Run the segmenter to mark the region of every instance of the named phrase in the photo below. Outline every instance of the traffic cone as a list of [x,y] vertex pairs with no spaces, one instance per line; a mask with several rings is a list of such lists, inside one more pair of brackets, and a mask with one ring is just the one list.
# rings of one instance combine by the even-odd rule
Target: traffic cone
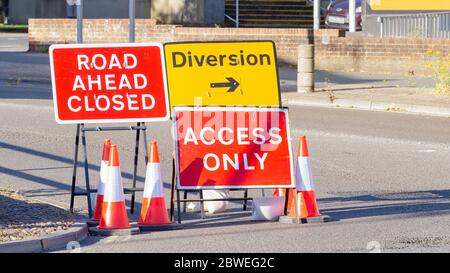
[[[296,186],[297,202],[297,207],[302,223],[315,222],[326,222],[330,220],[328,216],[320,214],[316,200],[314,183],[313,183],[309,157],[308,147],[307,145],[306,136],[301,136],[300,139],[298,149],[298,158],[296,168]],[[289,213],[287,216],[291,221],[295,220],[295,209],[293,199],[294,190],[289,189],[289,194],[288,209]],[[286,220],[285,216],[282,220]],[[282,221],[281,216],[279,221]]]
[[150,149],[148,157],[149,158],[147,166],[145,184],[141,212],[138,224],[141,230],[161,230],[174,228],[176,225],[171,222],[168,215],[165,203],[164,191],[161,171],[161,167],[158,150],[157,142],[153,140],[150,145]]
[[118,153],[118,149],[116,144],[111,144],[108,166],[108,177],[105,186],[103,203],[102,212],[99,225],[96,229],[92,229],[92,232],[96,235],[126,235],[133,234],[134,232],[129,223],[126,210],[124,194]]
[[287,189],[279,188],[275,188],[273,194],[273,196],[285,196],[286,190]]
[[286,205],[285,212],[289,212],[289,208],[290,210],[292,206],[293,196],[293,189],[291,188],[287,189],[283,188],[275,188],[273,194],[273,196],[278,196],[282,197],[283,195],[285,198],[288,193],[287,199],[288,197]]
[[87,223],[91,226],[98,225],[101,218],[102,212],[104,195],[105,185],[107,180],[108,174],[108,164],[110,153],[111,140],[107,137],[104,141],[102,156],[100,167],[99,184],[98,182],[96,201],[95,210],[92,219]]

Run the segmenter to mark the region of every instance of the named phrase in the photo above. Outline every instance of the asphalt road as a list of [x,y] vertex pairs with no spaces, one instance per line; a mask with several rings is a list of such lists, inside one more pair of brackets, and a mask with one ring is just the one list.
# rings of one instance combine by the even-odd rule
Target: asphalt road
[[[448,138],[450,134],[450,120],[446,118],[407,114],[307,107],[290,107],[291,132],[294,148],[297,144],[297,137],[304,133],[308,137],[318,200],[321,212],[332,217],[336,221],[322,224],[292,225],[265,222],[257,223],[249,221],[250,212],[241,212],[239,204],[234,204],[230,212],[200,219],[198,214],[184,215],[189,220],[183,230],[158,232],[130,237],[90,238],[81,243],[82,251],[91,252],[299,252],[307,251],[368,252],[372,245],[379,246],[381,252],[416,251],[450,251],[450,188],[448,163],[450,159],[450,150]],[[29,196],[49,201],[64,207],[68,207],[75,126],[56,125],[53,115],[50,86],[46,84],[13,83],[2,81],[0,87],[0,187],[17,189]],[[133,161],[134,135],[130,132],[88,133],[88,150],[91,180],[96,184],[101,153],[102,139],[107,136],[118,143],[125,184],[129,186]],[[159,143],[167,198],[171,171],[171,157],[173,146],[169,122],[149,124],[149,139],[156,139]],[[139,185],[142,186],[145,169],[141,163],[139,170]],[[76,207],[82,209],[86,207],[84,198],[78,197]],[[82,171],[79,168],[80,186],[83,182]],[[251,196],[259,196],[261,191],[252,191]],[[141,148],[141,158],[143,163],[143,152]]]

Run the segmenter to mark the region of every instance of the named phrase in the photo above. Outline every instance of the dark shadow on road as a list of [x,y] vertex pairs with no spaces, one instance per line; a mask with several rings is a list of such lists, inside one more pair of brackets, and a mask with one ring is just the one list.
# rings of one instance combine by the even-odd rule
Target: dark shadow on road
[[[344,203],[342,207],[328,208],[320,211],[336,220],[352,219],[366,217],[388,216],[409,217],[422,217],[434,215],[450,214],[450,190],[432,190],[428,191],[423,191],[399,193],[369,194],[341,197],[325,198],[317,200],[321,203]],[[357,202],[357,204],[345,205],[345,202]],[[366,206],[364,202],[368,203]]]
[[370,193],[359,195],[338,197],[324,198],[318,199],[322,203],[346,202],[359,201],[375,202],[378,201],[389,201],[387,200],[396,201],[407,201],[430,200],[440,200],[450,198],[450,190],[430,190],[428,191],[402,192],[396,192],[374,193],[370,194]]
[[[67,176],[67,183],[62,183],[62,182],[26,173],[27,170],[16,170],[0,166],[0,173],[12,176],[51,187],[67,191],[72,190],[69,183],[71,178],[71,172],[68,171]],[[70,168],[73,163],[73,159],[56,155],[50,153],[44,152],[29,148],[3,142],[0,142],[0,148],[7,149],[17,152],[60,162],[71,165],[62,168]],[[84,176],[82,172],[82,162],[78,161],[79,170],[78,181],[77,185],[79,190],[85,187]],[[88,169],[99,173],[100,168],[99,165],[92,164],[88,164]],[[132,173],[122,171],[122,176],[123,178],[132,180],[133,176]],[[141,176],[137,176],[137,182],[145,182],[145,178]],[[164,188],[170,188],[172,183],[164,182]],[[96,188],[96,183],[91,178],[91,187]]]
[[[3,142],[0,142],[0,148],[3,148],[26,154],[44,158],[60,162],[67,164],[73,164],[73,159],[52,154],[25,147],[7,143]],[[99,171],[100,167],[99,165],[88,163],[88,170],[93,170],[97,172]],[[132,179],[133,175],[131,173],[123,172],[122,170],[122,177],[128,179]],[[137,176],[137,181],[142,182],[146,180],[141,176]],[[78,160],[78,167],[82,167],[83,162]]]
[[55,167],[41,168],[37,168],[21,169],[15,171],[33,171],[50,170],[65,169],[69,169],[73,168],[68,166],[66,167]]
[[15,99],[38,100],[52,100],[53,98],[51,86],[50,84],[34,83],[22,80],[18,79],[4,80],[0,79],[0,99]]
[[[332,217],[335,223],[311,224],[305,225],[305,228],[314,228],[315,225],[326,225],[339,224],[339,220],[347,220],[356,219],[364,217],[375,217],[384,216],[402,218],[426,217],[436,215],[450,214],[450,190],[431,190],[429,191],[422,191],[402,193],[367,194],[351,196],[327,198],[319,199],[319,206],[324,203],[333,203],[358,202],[357,206],[350,204],[345,206],[336,204],[335,208],[322,209],[321,213],[326,214]],[[264,224],[268,222],[258,222],[250,220],[251,211],[244,211],[239,207],[234,207],[222,213],[212,214],[207,214],[205,219],[201,219],[199,212],[194,212],[182,213],[182,230],[197,229],[205,229],[204,236],[216,236],[227,233],[228,234],[236,233],[239,231],[233,230],[229,232],[224,232],[223,230],[206,232],[208,228]],[[296,225],[281,224],[276,222],[262,229],[258,229],[258,232],[264,231],[285,230],[295,229],[300,228]],[[93,245],[103,240],[108,237],[89,237],[85,240],[81,242],[82,247]],[[172,239],[180,239],[189,238],[193,236],[192,234],[178,233],[170,230]],[[129,214],[130,222],[135,222],[137,218],[137,214],[133,215]],[[372,204],[381,201],[386,202],[382,204]],[[138,235],[135,240],[141,240]],[[150,233],[141,233],[142,236]],[[146,236],[147,241],[152,239]],[[386,201],[392,201],[387,204]]]
[[21,52],[0,52],[0,62],[6,62],[22,64],[27,65],[33,64],[34,65],[43,65],[48,69],[48,73],[50,76],[49,54],[47,53],[41,53]]
[[323,213],[328,215],[335,220],[341,220],[368,217],[387,216],[392,216],[396,215],[403,218],[412,216],[417,217],[422,215],[426,216],[446,214],[450,214],[450,202],[440,203],[419,203],[413,202],[415,203],[388,204],[368,206],[358,207],[349,207],[323,210]]

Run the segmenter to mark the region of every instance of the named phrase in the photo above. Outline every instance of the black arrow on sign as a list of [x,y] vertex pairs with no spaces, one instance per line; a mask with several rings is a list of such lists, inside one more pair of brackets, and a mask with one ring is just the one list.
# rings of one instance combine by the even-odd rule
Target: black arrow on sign
[[227,78],[228,82],[215,83],[211,83],[210,86],[212,88],[216,88],[229,87],[228,91],[226,92],[234,92],[239,85],[240,85],[234,78],[230,77],[226,77],[226,80]]

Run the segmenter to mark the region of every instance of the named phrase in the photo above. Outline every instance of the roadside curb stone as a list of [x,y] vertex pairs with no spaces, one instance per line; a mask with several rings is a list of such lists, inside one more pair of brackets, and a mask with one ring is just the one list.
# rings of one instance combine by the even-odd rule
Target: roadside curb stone
[[404,104],[392,102],[375,102],[367,100],[338,99],[333,100],[333,102],[327,99],[321,98],[289,98],[283,97],[283,102],[287,105],[327,107],[336,107],[360,109],[368,110],[387,111],[408,113],[423,114],[438,116],[450,117],[450,108],[444,107],[439,107],[422,105],[408,104]]
[[12,241],[8,242],[0,243],[0,253],[32,253],[41,252],[42,250],[42,244],[40,239],[24,239],[26,240]]
[[42,237],[34,239],[29,239],[0,243],[0,253],[23,253],[42,252],[46,251],[59,249],[65,246],[71,241],[75,241],[79,242],[87,238],[88,234],[88,229],[86,223],[76,223],[68,229],[64,231],[46,235]]

